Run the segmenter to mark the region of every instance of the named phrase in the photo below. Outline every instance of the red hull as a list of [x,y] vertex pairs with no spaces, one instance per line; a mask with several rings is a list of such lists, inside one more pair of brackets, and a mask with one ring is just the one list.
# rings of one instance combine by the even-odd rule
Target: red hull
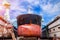
[[22,25],[18,27],[18,35],[21,36],[41,36],[41,27],[39,25],[31,24],[24,24],[26,25]]

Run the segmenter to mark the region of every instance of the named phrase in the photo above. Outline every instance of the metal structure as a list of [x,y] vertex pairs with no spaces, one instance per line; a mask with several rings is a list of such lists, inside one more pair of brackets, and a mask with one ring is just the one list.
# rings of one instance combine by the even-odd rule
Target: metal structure
[[9,21],[10,20],[9,11],[10,7],[10,3],[6,0],[3,0],[2,6],[3,5],[4,6],[6,11],[4,15],[4,18]]
[[[0,31],[2,31],[0,33],[2,33],[0,39],[3,38],[5,40],[4,38],[8,38],[7,39],[12,37],[13,40],[16,40],[13,30],[13,28],[12,23],[11,25],[9,21],[10,21],[9,11],[10,9],[10,2],[9,4],[8,0],[3,0],[2,3],[2,5],[5,9],[4,17],[0,17],[0,26],[1,28],[0,29],[3,29],[1,30]],[[3,27],[4,28],[2,28],[2,27]]]

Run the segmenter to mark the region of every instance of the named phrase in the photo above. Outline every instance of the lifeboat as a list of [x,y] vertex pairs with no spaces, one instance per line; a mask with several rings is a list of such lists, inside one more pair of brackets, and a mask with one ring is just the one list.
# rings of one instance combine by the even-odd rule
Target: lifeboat
[[41,16],[34,14],[22,14],[24,15],[19,15],[17,18],[18,29],[17,30],[18,36],[21,36],[32,37],[30,36],[35,37],[40,37],[42,33],[41,26],[41,18],[42,20]]

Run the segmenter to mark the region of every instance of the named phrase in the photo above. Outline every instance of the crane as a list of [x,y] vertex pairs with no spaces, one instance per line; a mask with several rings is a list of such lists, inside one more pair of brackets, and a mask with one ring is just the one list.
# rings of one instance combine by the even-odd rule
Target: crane
[[[8,0],[3,0],[2,4],[4,7],[6,11],[4,15],[4,19],[7,21],[11,20],[10,19],[9,13],[10,9],[10,2],[9,4]],[[6,30],[11,34],[13,40],[16,40],[13,30],[13,28],[9,29]],[[8,25],[4,25],[7,27],[8,27],[9,23],[6,24]]]

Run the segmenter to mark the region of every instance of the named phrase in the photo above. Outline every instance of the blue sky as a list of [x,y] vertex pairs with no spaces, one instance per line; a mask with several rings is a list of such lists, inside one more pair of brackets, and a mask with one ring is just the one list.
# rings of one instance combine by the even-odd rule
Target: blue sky
[[25,14],[29,13],[28,12],[28,10],[29,8],[31,13],[41,15],[44,21],[44,22],[41,23],[44,25],[46,25],[47,24],[55,18],[55,16],[59,15],[60,13],[60,0],[9,0],[9,1],[11,4],[10,13],[11,19],[15,19],[18,15]]
[[60,0],[9,0],[10,4],[11,4],[10,11],[10,17],[12,20],[16,19],[17,16],[23,14],[27,14],[28,12],[28,10],[29,8],[31,13],[41,15],[44,21],[44,22],[41,23],[44,25],[46,25],[47,24],[55,18],[55,16],[59,15],[60,13]]

